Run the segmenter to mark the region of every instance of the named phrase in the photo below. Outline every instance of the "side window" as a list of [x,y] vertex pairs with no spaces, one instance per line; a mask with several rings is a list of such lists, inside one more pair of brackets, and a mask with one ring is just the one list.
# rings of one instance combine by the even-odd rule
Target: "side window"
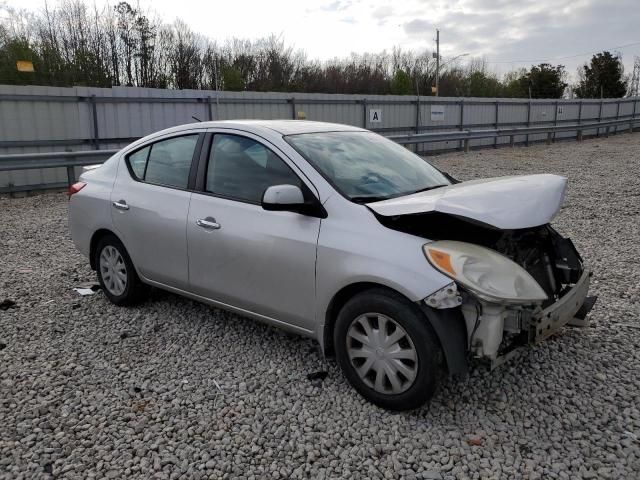
[[199,135],[195,134],[162,140],[129,155],[128,160],[130,167],[137,179],[147,182],[186,189],[188,185],[188,179],[194,152]]
[[144,179],[144,174],[146,166],[148,155],[151,147],[149,146],[135,152],[128,157],[130,167],[134,174],[136,178],[140,180]]
[[289,184],[302,187],[301,180],[276,154],[262,144],[248,138],[234,135],[215,134],[208,162],[206,185],[206,191],[223,196],[253,203],[260,203],[264,192],[269,186],[285,184]]

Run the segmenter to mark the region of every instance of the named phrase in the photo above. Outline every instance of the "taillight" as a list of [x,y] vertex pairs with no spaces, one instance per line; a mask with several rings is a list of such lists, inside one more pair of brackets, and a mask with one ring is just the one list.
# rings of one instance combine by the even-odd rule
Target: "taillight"
[[84,182],[77,182],[70,186],[67,193],[69,197],[83,189],[87,184]]

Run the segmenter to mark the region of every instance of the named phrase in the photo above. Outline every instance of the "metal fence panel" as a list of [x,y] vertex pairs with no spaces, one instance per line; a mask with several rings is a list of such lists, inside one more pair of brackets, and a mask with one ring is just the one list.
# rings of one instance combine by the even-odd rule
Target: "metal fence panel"
[[[545,100],[398,96],[313,94],[278,92],[225,92],[190,90],[166,90],[131,87],[98,88],[88,87],[0,86],[0,154],[121,148],[137,138],[174,125],[194,122],[193,115],[201,120],[296,118],[300,113],[310,120],[334,122],[369,128],[386,135],[439,131],[452,131],[576,123],[628,117],[640,114],[639,99],[603,100]],[[65,182],[65,169],[50,168],[38,170],[0,172],[0,187]],[[496,146],[504,144],[547,140],[547,133],[490,138],[470,139],[470,146]],[[411,149],[425,153],[464,148],[462,139],[414,144]],[[576,132],[562,131],[553,134],[553,139],[573,138]],[[592,128],[583,135],[606,134],[606,129]],[[611,126],[611,132],[625,130],[625,125]],[[378,121],[371,121],[374,110],[379,113]]]

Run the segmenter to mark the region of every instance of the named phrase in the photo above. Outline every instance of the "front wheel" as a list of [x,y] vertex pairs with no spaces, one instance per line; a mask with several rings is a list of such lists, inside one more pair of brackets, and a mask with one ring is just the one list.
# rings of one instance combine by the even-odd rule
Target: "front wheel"
[[425,317],[415,305],[400,295],[381,289],[375,289],[358,294],[346,303],[338,315],[334,331],[334,345],[338,362],[349,383],[366,399],[383,408],[399,411],[414,409],[428,401],[434,394],[438,376],[438,343]]
[[140,281],[132,262],[122,242],[113,235],[107,235],[100,240],[95,251],[95,262],[99,282],[107,298],[116,305],[129,305],[137,303],[145,297],[148,291],[148,287]]

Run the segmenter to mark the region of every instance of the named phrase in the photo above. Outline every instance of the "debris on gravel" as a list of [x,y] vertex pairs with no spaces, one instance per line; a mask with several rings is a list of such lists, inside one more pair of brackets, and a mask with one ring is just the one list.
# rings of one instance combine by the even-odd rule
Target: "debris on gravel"
[[[364,401],[345,381],[333,359],[325,360],[314,342],[165,292],[154,291],[148,302],[130,309],[110,305],[102,292],[80,297],[71,288],[95,280],[95,273],[70,242],[66,218],[67,202],[65,194],[46,194],[17,199],[0,199],[0,299],[12,299],[20,308],[0,309],[0,479],[75,478],[146,478],[169,479],[267,478],[546,479],[640,479],[640,219],[640,135],[621,134],[608,139],[449,154],[428,159],[459,179],[546,172],[569,177],[568,197],[553,226],[573,240],[594,272],[592,289],[599,297],[587,329],[566,329],[493,372],[478,364],[465,381],[445,381],[431,404],[411,413],[386,412]],[[309,372],[328,372],[326,378],[308,378]]]
[[0,310],[7,310],[10,308],[15,308],[16,304],[13,300],[7,299],[3,299],[5,300],[0,301]]

